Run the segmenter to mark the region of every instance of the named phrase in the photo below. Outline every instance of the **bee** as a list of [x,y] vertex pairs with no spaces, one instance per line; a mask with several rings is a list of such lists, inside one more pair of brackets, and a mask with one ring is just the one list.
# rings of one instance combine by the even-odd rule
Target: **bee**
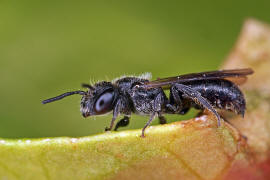
[[[205,109],[212,113],[216,117],[218,126],[220,126],[222,120],[216,109],[229,110],[244,117],[246,106],[246,102],[243,94],[236,83],[244,83],[248,76],[254,72],[251,68],[242,69],[222,70],[187,74],[173,77],[161,78],[151,81],[149,77],[144,76],[136,77],[123,77],[111,82],[103,81],[93,84],[95,85],[86,84],[82,84],[82,88],[87,88],[87,91],[76,91],[68,92],[41,102],[45,104],[56,101],[68,96],[76,94],[82,95],[80,106],[80,110],[83,117],[93,116],[106,114],[112,112],[113,116],[109,127],[104,128],[107,132],[113,129],[117,117],[121,114],[125,116],[115,125],[114,130],[128,125],[131,114],[134,113],[141,115],[149,115],[149,119],[143,128],[141,136],[145,138],[145,130],[157,116],[161,124],[167,123],[164,114],[178,114],[182,115],[188,112],[189,108]],[[166,89],[170,92],[168,98],[165,93]]]

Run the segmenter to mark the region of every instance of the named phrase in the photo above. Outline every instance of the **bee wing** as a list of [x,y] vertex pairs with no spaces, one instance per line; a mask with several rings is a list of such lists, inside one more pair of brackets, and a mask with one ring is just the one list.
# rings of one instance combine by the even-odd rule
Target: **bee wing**
[[243,77],[233,77],[225,78],[225,79],[230,81],[238,85],[244,84],[247,80],[248,78],[245,76],[241,76]]
[[159,87],[168,88],[174,83],[183,83],[198,80],[202,80],[221,79],[227,79],[237,84],[241,84],[245,82],[247,78],[246,76],[252,74],[253,70],[251,68],[248,68],[244,69],[237,69],[225,70],[211,71],[198,73],[194,73],[177,76],[165,78],[159,78],[156,80],[145,83],[145,87],[152,88]]

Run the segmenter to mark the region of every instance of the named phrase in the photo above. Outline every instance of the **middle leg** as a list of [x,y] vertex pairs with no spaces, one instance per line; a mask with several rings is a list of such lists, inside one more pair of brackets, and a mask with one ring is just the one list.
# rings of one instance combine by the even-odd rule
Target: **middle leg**
[[166,121],[164,117],[162,116],[161,112],[164,105],[164,97],[162,93],[160,93],[155,97],[153,105],[153,110],[152,108],[153,112],[150,115],[150,117],[148,121],[142,130],[142,133],[141,137],[145,137],[144,133],[146,128],[149,126],[156,116],[159,116],[161,124],[162,123],[166,122]]
[[166,124],[167,122],[165,117],[161,115],[158,116],[159,120],[159,123],[162,124]]

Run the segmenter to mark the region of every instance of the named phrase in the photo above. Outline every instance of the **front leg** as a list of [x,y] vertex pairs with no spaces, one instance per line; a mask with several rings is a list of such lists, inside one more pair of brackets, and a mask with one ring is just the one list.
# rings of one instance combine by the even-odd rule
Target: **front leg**
[[173,91],[178,91],[183,93],[186,97],[191,99],[192,100],[197,104],[202,107],[208,110],[212,113],[214,114],[218,121],[218,126],[222,125],[221,124],[221,119],[219,115],[215,109],[212,106],[208,100],[201,96],[201,94],[197,91],[188,86],[181,84],[175,84],[172,88]]
[[111,121],[109,129],[107,126],[105,129],[105,131],[111,131],[113,129],[114,123],[117,117],[120,113],[130,114],[131,111],[127,101],[125,98],[122,97],[118,99],[114,107],[113,112],[113,117]]
[[118,100],[113,110],[113,115],[110,125],[109,129],[107,126],[105,129],[105,131],[111,131],[114,125],[114,123],[117,117],[120,113],[121,104],[121,100]]
[[114,131],[118,131],[116,130],[120,127],[126,127],[129,123],[129,121],[130,117],[126,115],[125,114],[124,118],[118,121],[114,129]]

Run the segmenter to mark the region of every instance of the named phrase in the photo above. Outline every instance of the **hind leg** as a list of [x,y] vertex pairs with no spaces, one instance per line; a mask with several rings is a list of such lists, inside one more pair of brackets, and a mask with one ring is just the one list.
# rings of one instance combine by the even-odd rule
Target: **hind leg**
[[218,126],[222,125],[221,124],[221,119],[219,115],[215,109],[212,106],[208,100],[201,96],[201,94],[197,91],[188,86],[181,84],[174,84],[171,89],[174,92],[172,93],[176,93],[180,92],[184,94],[181,96],[185,96],[184,97],[191,100],[198,105],[204,109],[206,109],[212,113],[217,118],[218,122]]

